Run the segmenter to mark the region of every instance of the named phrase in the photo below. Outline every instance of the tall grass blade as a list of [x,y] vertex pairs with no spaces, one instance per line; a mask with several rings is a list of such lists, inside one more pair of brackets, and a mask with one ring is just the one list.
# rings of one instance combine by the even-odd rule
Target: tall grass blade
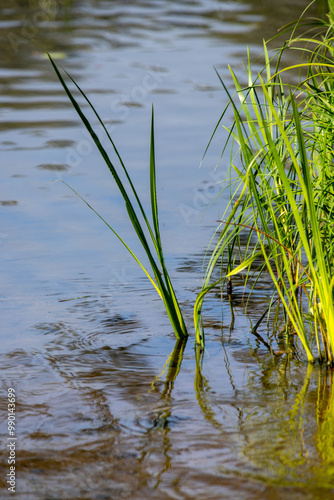
[[120,155],[106,128],[94,107],[84,93],[72,78],[69,77],[89,105],[106,133],[111,143],[121,165],[140,210],[142,216],[146,225],[163,272],[161,273],[158,265],[153,255],[145,234],[135,209],[126,189],[115,167],[89,121],[72,93],[68,87],[57,66],[49,53],[48,56],[57,76],[72,104],[89,133],[111,173],[122,196],[131,223],[144,249],[150,263],[156,283],[156,285],[143,265],[120,237],[102,217],[86,202],[85,202],[108,226],[120,240],[144,271],[147,276],[164,302],[165,308],[177,338],[182,339],[187,337],[187,332],[183,317],[165,265],[162,248],[158,220],[158,215],[156,189],[154,147],[154,128],[153,107],[152,110],[151,136],[150,157],[150,179],[151,205],[154,234],[138,195],[130,177],[129,173],[124,164]]

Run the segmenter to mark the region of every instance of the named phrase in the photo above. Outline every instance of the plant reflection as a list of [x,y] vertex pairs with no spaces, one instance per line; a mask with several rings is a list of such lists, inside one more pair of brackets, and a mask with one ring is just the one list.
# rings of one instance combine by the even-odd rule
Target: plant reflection
[[[222,343],[225,368],[234,398],[228,404],[234,407],[238,415],[238,420],[235,424],[237,432],[233,438],[236,453],[250,465],[238,473],[269,484],[308,488],[318,487],[333,488],[334,458],[334,411],[333,370],[326,366],[308,364],[307,366],[293,360],[288,356],[281,358],[272,352],[271,356],[260,354],[258,348],[249,350],[250,362],[243,383],[235,379],[233,369],[236,365],[229,358],[229,345],[231,334],[227,341],[222,337]],[[213,380],[211,385],[210,378],[203,375],[203,364],[205,364],[205,354],[198,349],[196,355],[195,389],[197,401],[205,418],[215,429],[219,429],[225,435],[229,434],[228,424],[224,424],[222,409]],[[229,470],[222,466],[221,472]]]
[[180,370],[184,352],[187,342],[187,338],[183,339],[177,339],[174,347],[163,368],[161,372],[151,384],[151,390],[154,390],[157,381],[159,381],[165,373],[167,373],[166,378],[164,385],[164,389],[162,392],[161,398],[170,397],[173,389],[175,380]]
[[262,358],[257,356],[257,368],[249,370],[247,384],[247,394],[252,393],[255,401],[244,409],[244,417],[239,426],[239,431],[244,440],[242,452],[263,475],[265,480],[269,482],[299,486],[305,486],[310,477],[327,488],[331,483],[334,459],[333,371],[327,367],[316,366],[308,364],[304,370],[303,365],[292,361],[287,357],[281,360],[274,356]]
[[[75,425],[84,426],[85,445],[98,464],[104,464],[107,480],[114,480],[116,469],[124,474],[124,482],[132,474],[131,495],[138,486],[163,491],[172,483],[177,489],[192,468],[187,461],[190,451],[197,450],[201,459],[211,460],[217,474],[231,474],[235,477],[282,487],[308,488],[310,484],[325,488],[332,488],[334,468],[334,446],[333,371],[325,367],[300,364],[288,356],[280,357],[271,355],[262,343],[237,343],[239,328],[230,330],[229,334],[221,336],[221,348],[216,336],[217,357],[212,353],[213,343],[207,342],[207,351],[201,352],[199,348],[189,357],[191,365],[182,364],[187,343],[182,341],[176,342],[159,375],[151,382],[154,373],[147,358],[138,360],[137,353],[129,349],[92,348],[86,334],[83,340],[77,332],[58,324],[47,329],[45,325],[40,327],[41,332],[55,332],[44,357],[52,368],[67,383],[61,387],[71,398],[71,404],[85,409],[85,421],[78,410]],[[86,475],[85,454],[78,455],[75,446],[73,456],[67,459],[66,465],[79,461]],[[120,398],[132,406],[133,412],[124,415],[117,410]],[[35,441],[42,438],[43,427],[38,427],[30,437]],[[59,345],[63,350],[66,341],[72,351],[71,356],[60,352]],[[25,466],[30,468],[34,456],[26,455]],[[87,414],[92,417],[87,424]]]
[[324,461],[334,465],[334,417],[333,372],[332,368],[327,368],[321,373],[319,369],[319,379],[317,397],[317,422],[318,428],[317,443],[318,449]]
[[209,402],[210,392],[210,387],[208,379],[203,375],[202,370],[204,355],[204,351],[202,351],[200,346],[196,346],[196,359],[195,386],[196,398],[205,418],[215,427],[223,430],[223,428],[219,421],[216,418],[214,410]]
[[139,461],[141,462],[147,458],[148,454],[151,454],[156,445],[154,444],[156,439],[157,429],[162,435],[162,443],[158,445],[160,450],[160,455],[163,455],[163,464],[160,464],[158,472],[156,474],[156,480],[154,488],[157,489],[162,479],[162,476],[171,468],[172,458],[172,446],[169,437],[171,423],[173,419],[172,414],[172,392],[174,387],[174,383],[180,371],[184,353],[187,342],[187,338],[183,339],[177,339],[174,347],[161,372],[151,384],[151,388],[150,393],[156,391],[158,384],[166,373],[166,376],[160,396],[160,402],[154,410],[154,414],[152,418],[152,423],[146,433],[146,438],[144,442],[144,446],[140,449],[141,455]]

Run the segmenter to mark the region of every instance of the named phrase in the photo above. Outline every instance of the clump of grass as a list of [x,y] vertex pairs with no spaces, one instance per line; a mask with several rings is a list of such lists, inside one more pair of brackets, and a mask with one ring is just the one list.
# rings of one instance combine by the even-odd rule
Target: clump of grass
[[[166,266],[162,246],[159,225],[156,186],[155,148],[154,141],[154,112],[152,106],[150,148],[150,188],[151,210],[151,223],[150,223],[127,169],[109,133],[95,108],[76,82],[65,72],[76,88],[92,110],[103,129],[118,159],[120,166],[126,177],[128,185],[126,186],[94,130],[68,86],[50,54],[48,56],[57,76],[74,108],[88,131],[113,177],[124,201],[129,219],[148,258],[154,277],[151,276],[149,272],[115,230],[108,224],[104,218],[97,214],[119,239],[145,273],[163,302],[171,324],[178,339],[185,339],[188,335],[184,320]],[[145,227],[153,246],[156,255],[155,257],[144,229]],[[85,202],[93,211],[97,213],[89,204]],[[136,201],[137,211],[133,202]]]
[[[321,37],[294,37],[294,29],[289,40],[277,53],[275,58],[270,58],[267,47],[264,42],[265,69],[254,77],[250,56],[244,70],[249,84],[243,86],[230,67],[236,94],[231,96],[223,83],[235,116],[232,128],[227,128],[233,159],[229,186],[234,194],[218,229],[220,236],[209,260],[202,290],[195,303],[194,316],[198,343],[204,344],[201,314],[202,303],[206,293],[219,282],[211,283],[213,271],[224,256],[228,256],[229,265],[225,278],[247,269],[247,277],[256,259],[261,256],[264,262],[259,271],[269,273],[286,318],[286,336],[297,335],[309,361],[314,362],[316,350],[318,357],[330,364],[334,364],[334,310],[333,299],[334,277],[334,124],[333,120],[334,102],[334,28],[334,0],[329,0],[328,22],[316,21],[315,25],[327,29]],[[304,59],[296,66],[280,67],[287,46],[291,49],[300,50]],[[299,82],[292,84],[284,80],[291,70],[300,70]],[[238,247],[240,264],[233,268],[230,254],[233,247]],[[239,245],[241,232],[248,234],[247,245]],[[257,242],[253,245],[249,244],[254,235]]]

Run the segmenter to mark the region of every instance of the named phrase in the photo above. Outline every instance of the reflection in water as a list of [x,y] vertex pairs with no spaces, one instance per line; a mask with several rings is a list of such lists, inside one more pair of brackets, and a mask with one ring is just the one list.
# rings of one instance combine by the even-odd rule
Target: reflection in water
[[[162,338],[135,342],[127,347],[109,348],[108,339],[117,321],[129,330],[138,326],[119,317],[109,318],[102,323],[107,332],[81,332],[64,323],[40,325],[39,329],[46,341],[44,353],[20,350],[2,357],[2,388],[13,385],[19,389],[18,410],[20,445],[18,460],[22,498],[112,498],[209,498],[249,498],[250,492],[259,490],[262,499],[281,498],[327,498],[333,487],[333,371],[300,364],[268,354],[266,349],[259,350],[254,339],[252,345],[246,341],[235,345],[236,326],[227,338],[207,341],[207,352],[193,351],[192,342],[176,342],[171,353],[164,363],[165,352],[171,347],[171,340],[162,345]],[[0,482],[3,488],[6,468],[2,466]],[[4,393],[1,402],[1,411],[5,412],[6,398]],[[242,352],[242,361],[236,361],[235,354]],[[91,488],[100,493],[92,497]],[[17,365],[21,367],[19,375],[15,372]],[[53,488],[57,495],[49,495]]]
[[[180,370],[184,352],[188,339],[176,340],[175,346],[171,354],[167,360],[162,371],[156,380],[159,380],[166,372],[166,376],[163,389],[161,392],[159,407],[155,410],[152,425],[147,431],[148,442],[150,442],[152,434],[157,432],[157,428],[161,433],[161,440],[160,449],[164,459],[164,463],[157,474],[154,489],[158,488],[164,474],[170,469],[172,464],[171,445],[169,438],[170,428],[173,424],[172,409],[172,403],[171,399],[175,380]],[[141,452],[141,461],[147,454],[147,444],[146,442]],[[153,382],[151,391],[156,388],[155,382]]]
[[[164,389],[162,393],[162,398],[170,398],[176,378],[180,370],[184,351],[187,343],[187,339],[177,339],[174,347],[164,366],[162,371],[156,379],[158,382],[166,372],[166,379],[164,385]],[[155,387],[155,382],[152,382],[152,391]]]
[[[277,488],[286,488],[286,496],[279,496],[276,498],[299,498],[296,494],[303,492],[301,498],[321,498],[321,490],[327,499],[334,495],[334,416],[333,369],[308,365],[304,368],[288,361],[278,360],[275,356],[258,359],[258,365],[249,370],[246,385],[248,389],[236,387],[231,371],[226,349],[223,343],[227,371],[236,402],[229,403],[238,411],[238,433],[234,440],[235,451],[249,461],[249,465],[238,471],[239,480],[251,478],[255,481]],[[219,398],[210,386],[209,378],[203,375],[203,353],[198,352],[196,358],[196,367],[195,386],[198,402],[205,418],[212,426],[231,438],[231,431],[226,433],[228,427],[221,418]],[[228,474],[229,466],[225,464],[218,469],[223,473]]]
[[323,373],[319,372],[319,376],[317,396],[316,413],[318,428],[317,443],[319,451],[324,461],[331,465],[334,473],[334,404],[333,381],[333,368],[323,369]]
[[221,423],[215,418],[215,413],[209,401],[210,397],[210,389],[209,380],[203,375],[202,370],[204,356],[204,352],[200,350],[200,346],[196,346],[196,361],[195,386],[196,398],[205,418],[214,426],[223,431],[223,427]]

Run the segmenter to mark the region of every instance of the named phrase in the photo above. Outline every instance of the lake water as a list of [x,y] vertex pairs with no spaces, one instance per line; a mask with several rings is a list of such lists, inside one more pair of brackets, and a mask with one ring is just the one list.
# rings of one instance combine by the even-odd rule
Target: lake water
[[[246,315],[242,284],[236,281],[231,302],[213,293],[205,303],[206,349],[202,356],[194,351],[193,304],[201,285],[203,256],[226,202],[224,195],[212,204],[228,165],[228,154],[218,164],[225,133],[219,133],[199,169],[203,153],[227,100],[214,68],[230,87],[229,63],[240,76],[248,45],[254,59],[261,54],[262,38],[269,39],[281,26],[297,18],[307,3],[303,0],[169,1],[149,0],[138,2],[48,0],[0,2],[1,59],[0,70],[0,134],[2,177],[0,192],[1,356],[1,498],[9,498],[7,475],[9,471],[8,388],[16,390],[15,499],[151,499],[322,500],[334,498],[334,436],[333,371],[271,355],[260,340],[250,332],[268,302],[266,286],[253,297]],[[167,263],[190,331],[188,343],[177,344],[162,304],[147,279],[107,228],[59,179],[68,183],[103,215],[141,257],[141,253],[112,179],[63,92],[42,48],[47,49],[84,89],[108,126],[145,204],[149,206],[149,137],[151,105],[155,108],[158,202]],[[274,327],[271,323],[258,330],[262,337],[279,348],[280,339],[271,338]],[[325,2],[317,1],[310,13],[323,17]]]

